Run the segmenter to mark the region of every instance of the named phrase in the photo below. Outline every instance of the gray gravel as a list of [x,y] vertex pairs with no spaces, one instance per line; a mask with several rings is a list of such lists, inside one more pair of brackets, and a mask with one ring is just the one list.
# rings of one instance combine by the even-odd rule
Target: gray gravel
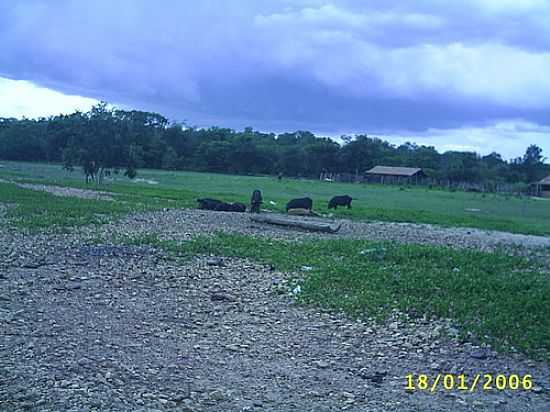
[[[171,411],[387,411],[391,410],[410,411],[546,411],[550,402],[550,366],[546,363],[530,361],[519,355],[498,355],[488,347],[479,347],[452,337],[457,332],[441,321],[393,319],[382,325],[295,305],[291,291],[295,286],[287,275],[245,260],[200,257],[182,264],[152,248],[90,243],[96,235],[109,240],[112,235],[155,232],[168,239],[185,240],[198,233],[209,233],[218,229],[290,239],[304,237],[302,233],[250,224],[246,215],[197,211],[169,211],[131,216],[122,221],[96,229],[86,228],[73,234],[29,236],[9,230],[0,231],[0,411]],[[405,389],[407,373],[439,373],[531,373],[536,384],[534,392],[517,391],[408,393]],[[410,226],[386,224],[360,224],[345,222],[340,235],[434,243],[442,232],[453,246],[477,246],[480,238],[454,230],[448,232],[427,226]],[[501,241],[490,241],[482,247],[492,248]]]
[[103,200],[112,201],[114,200],[111,193],[92,190],[79,189],[75,188],[50,185],[37,184],[19,183],[14,182],[18,187],[47,192],[57,196],[68,197],[75,197],[87,199]]
[[[522,248],[527,249],[550,248],[550,237],[517,234],[466,228],[447,228],[426,224],[382,222],[362,222],[346,220],[334,220],[304,217],[303,220],[329,222],[336,224],[343,223],[338,234],[327,234],[313,233],[265,224],[252,222],[248,213],[213,212],[200,210],[187,210],[175,209],[156,212],[131,215],[122,221],[122,225],[130,228],[133,233],[147,234],[156,233],[160,238],[170,240],[186,240],[197,234],[213,233],[215,231],[222,231],[252,235],[266,236],[280,239],[301,240],[309,238],[352,238],[409,243],[431,244],[441,246],[474,248],[480,250],[493,250],[497,248]],[[109,233],[118,233],[118,223],[103,227],[102,232]]]

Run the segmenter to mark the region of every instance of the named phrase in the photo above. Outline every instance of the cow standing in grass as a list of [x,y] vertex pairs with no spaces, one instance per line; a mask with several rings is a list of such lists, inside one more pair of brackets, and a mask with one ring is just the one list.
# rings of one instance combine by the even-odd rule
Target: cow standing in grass
[[311,198],[307,197],[303,198],[293,199],[287,203],[286,208],[287,213],[290,209],[305,209],[311,211],[312,209],[313,202]]
[[337,206],[347,206],[348,209],[351,209],[351,203],[353,199],[348,195],[345,195],[341,196],[335,196],[330,200],[328,205],[328,209],[332,208],[337,209]]
[[251,205],[250,212],[253,213],[260,213],[260,208],[263,201],[261,191],[257,189],[253,191],[251,198]]

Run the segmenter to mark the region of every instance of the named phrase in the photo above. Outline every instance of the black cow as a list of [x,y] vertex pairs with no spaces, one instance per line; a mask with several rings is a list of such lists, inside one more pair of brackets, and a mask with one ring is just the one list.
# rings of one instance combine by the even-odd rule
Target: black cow
[[261,191],[257,189],[253,191],[251,198],[251,207],[250,211],[253,213],[259,213],[260,211],[260,207],[263,201]]
[[199,205],[199,209],[210,210],[217,210],[220,205],[224,203],[224,202],[214,199],[204,198],[202,199],[197,199],[197,201]]
[[313,202],[311,198],[305,197],[307,198],[303,198],[293,199],[286,204],[286,211],[288,212],[289,209],[303,209],[312,210],[312,208]]
[[348,209],[352,208],[351,207],[352,198],[348,195],[343,195],[345,196],[335,196],[330,200],[328,205],[328,209],[332,208],[337,209],[337,206],[347,206]]
[[242,213],[246,211],[246,205],[243,205],[245,204],[238,202],[236,202],[232,204],[231,205],[232,210],[230,211]]
[[246,211],[246,207],[244,204],[240,203],[232,203],[222,202],[217,206],[216,211],[237,212],[244,212]]

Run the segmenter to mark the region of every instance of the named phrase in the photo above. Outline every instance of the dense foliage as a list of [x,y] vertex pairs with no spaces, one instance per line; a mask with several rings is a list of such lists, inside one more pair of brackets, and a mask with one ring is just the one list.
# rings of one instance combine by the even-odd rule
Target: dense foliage
[[440,154],[432,146],[421,146],[411,143],[396,146],[380,139],[363,135],[342,137],[342,145],[326,137],[318,137],[306,130],[280,134],[262,133],[247,127],[242,131],[216,127],[202,129],[171,122],[160,114],[138,111],[128,111],[109,108],[104,102],[85,113],[78,112],[71,114],[33,120],[0,118],[0,159],[8,160],[62,162],[67,168],[82,167],[87,178],[96,178],[99,182],[103,175],[111,170],[124,170],[129,177],[135,176],[137,168],[179,169],[240,174],[282,174],[286,176],[318,177],[321,172],[360,174],[376,165],[422,167],[432,178],[454,182],[505,182],[509,183],[532,182],[550,173],[550,167],[543,163],[542,149],[534,145],[529,147],[524,156],[507,162],[497,152],[483,157],[475,153],[450,151]]

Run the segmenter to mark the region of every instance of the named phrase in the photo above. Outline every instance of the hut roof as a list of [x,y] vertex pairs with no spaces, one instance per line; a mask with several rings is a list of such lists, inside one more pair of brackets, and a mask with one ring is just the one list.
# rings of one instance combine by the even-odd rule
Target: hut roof
[[401,167],[377,166],[376,166],[365,173],[369,174],[384,175],[398,176],[402,176],[411,177],[423,170],[419,168]]
[[547,177],[539,181],[538,183],[542,185],[550,185],[550,176],[547,176]]

